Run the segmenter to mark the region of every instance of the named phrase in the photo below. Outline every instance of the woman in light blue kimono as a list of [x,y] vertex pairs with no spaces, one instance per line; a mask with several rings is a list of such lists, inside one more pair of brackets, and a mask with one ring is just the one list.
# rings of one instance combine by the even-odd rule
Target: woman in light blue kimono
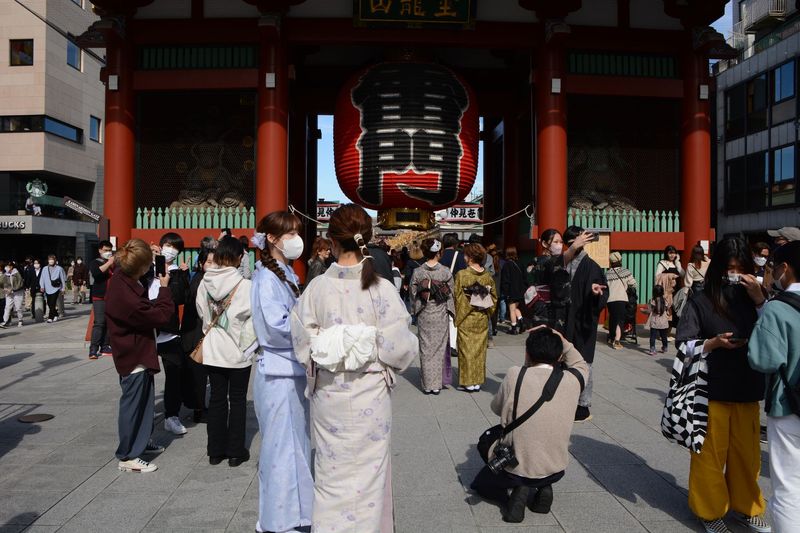
[[299,294],[299,280],[287,263],[301,256],[304,244],[298,233],[301,224],[298,218],[288,212],[273,212],[260,221],[252,242],[260,251],[260,260],[253,275],[251,296],[253,323],[259,346],[254,383],[254,402],[262,439],[259,462],[259,518],[255,529],[260,532],[285,532],[311,525],[314,485],[310,469],[309,403],[304,394],[307,382],[305,368],[295,358],[290,327],[290,314]]

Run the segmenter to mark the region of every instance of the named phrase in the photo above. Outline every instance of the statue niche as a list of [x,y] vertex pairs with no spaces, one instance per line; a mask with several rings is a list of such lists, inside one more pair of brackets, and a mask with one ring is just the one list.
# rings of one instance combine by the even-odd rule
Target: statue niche
[[242,176],[235,176],[223,165],[223,156],[225,152],[225,146],[221,139],[216,141],[200,141],[193,144],[190,151],[196,165],[188,172],[182,182],[182,188],[178,195],[178,199],[171,204],[171,208],[184,207],[245,207],[244,195],[241,190]]

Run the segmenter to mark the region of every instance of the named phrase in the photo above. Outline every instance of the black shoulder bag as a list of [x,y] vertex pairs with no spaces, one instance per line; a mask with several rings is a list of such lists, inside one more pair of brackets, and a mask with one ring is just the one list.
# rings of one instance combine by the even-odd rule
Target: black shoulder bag
[[[779,369],[778,374],[784,385],[785,394],[791,410],[793,414],[800,416],[800,383],[790,384],[786,370],[786,365],[782,365]],[[794,294],[786,291],[781,291],[774,299],[782,302],[793,307],[796,311],[800,312],[800,296]],[[767,410],[771,409],[771,405],[766,405]]]
[[[529,367],[523,366],[517,379],[514,396],[514,402],[512,414],[513,421],[504,427],[500,424],[494,426],[483,432],[479,438],[477,447],[481,457],[487,464],[490,460],[489,453],[494,444],[525,422],[546,402],[552,399],[562,379],[564,370],[557,364],[544,386],[542,395],[520,418],[516,416],[519,397],[524,376]],[[574,375],[578,380],[582,391],[584,387],[584,380],[578,371],[572,368],[565,369]]]
[[50,280],[51,286],[54,288],[61,288],[62,283],[61,280],[60,276],[59,276],[54,280],[51,273],[50,266],[47,267],[48,271],[48,276]]

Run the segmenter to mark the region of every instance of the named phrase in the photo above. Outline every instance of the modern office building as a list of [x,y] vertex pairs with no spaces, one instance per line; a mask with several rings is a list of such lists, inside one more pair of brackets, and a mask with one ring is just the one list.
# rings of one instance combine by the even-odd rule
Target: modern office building
[[715,65],[717,88],[717,232],[721,235],[745,234],[752,240],[761,240],[768,229],[798,225],[797,165],[798,119],[797,76],[797,59],[800,54],[800,15],[794,1],[778,0],[746,0],[733,3],[733,34],[729,42],[738,49],[738,57]]
[[79,34],[97,18],[88,0],[2,0],[0,4],[0,243],[0,258],[20,259],[29,254],[41,256],[52,252],[64,260],[72,256],[87,255],[87,244],[96,238],[97,225],[63,206],[63,197],[70,197],[89,207],[102,206],[104,105],[104,88],[98,76],[103,65],[102,50],[99,55],[81,50],[69,36]]

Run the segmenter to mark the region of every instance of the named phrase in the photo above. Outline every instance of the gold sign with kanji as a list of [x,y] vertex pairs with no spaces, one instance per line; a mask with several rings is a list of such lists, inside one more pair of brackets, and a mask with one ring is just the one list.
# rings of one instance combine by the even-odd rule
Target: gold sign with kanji
[[354,0],[355,25],[365,27],[447,27],[470,28],[474,26],[476,0]]

